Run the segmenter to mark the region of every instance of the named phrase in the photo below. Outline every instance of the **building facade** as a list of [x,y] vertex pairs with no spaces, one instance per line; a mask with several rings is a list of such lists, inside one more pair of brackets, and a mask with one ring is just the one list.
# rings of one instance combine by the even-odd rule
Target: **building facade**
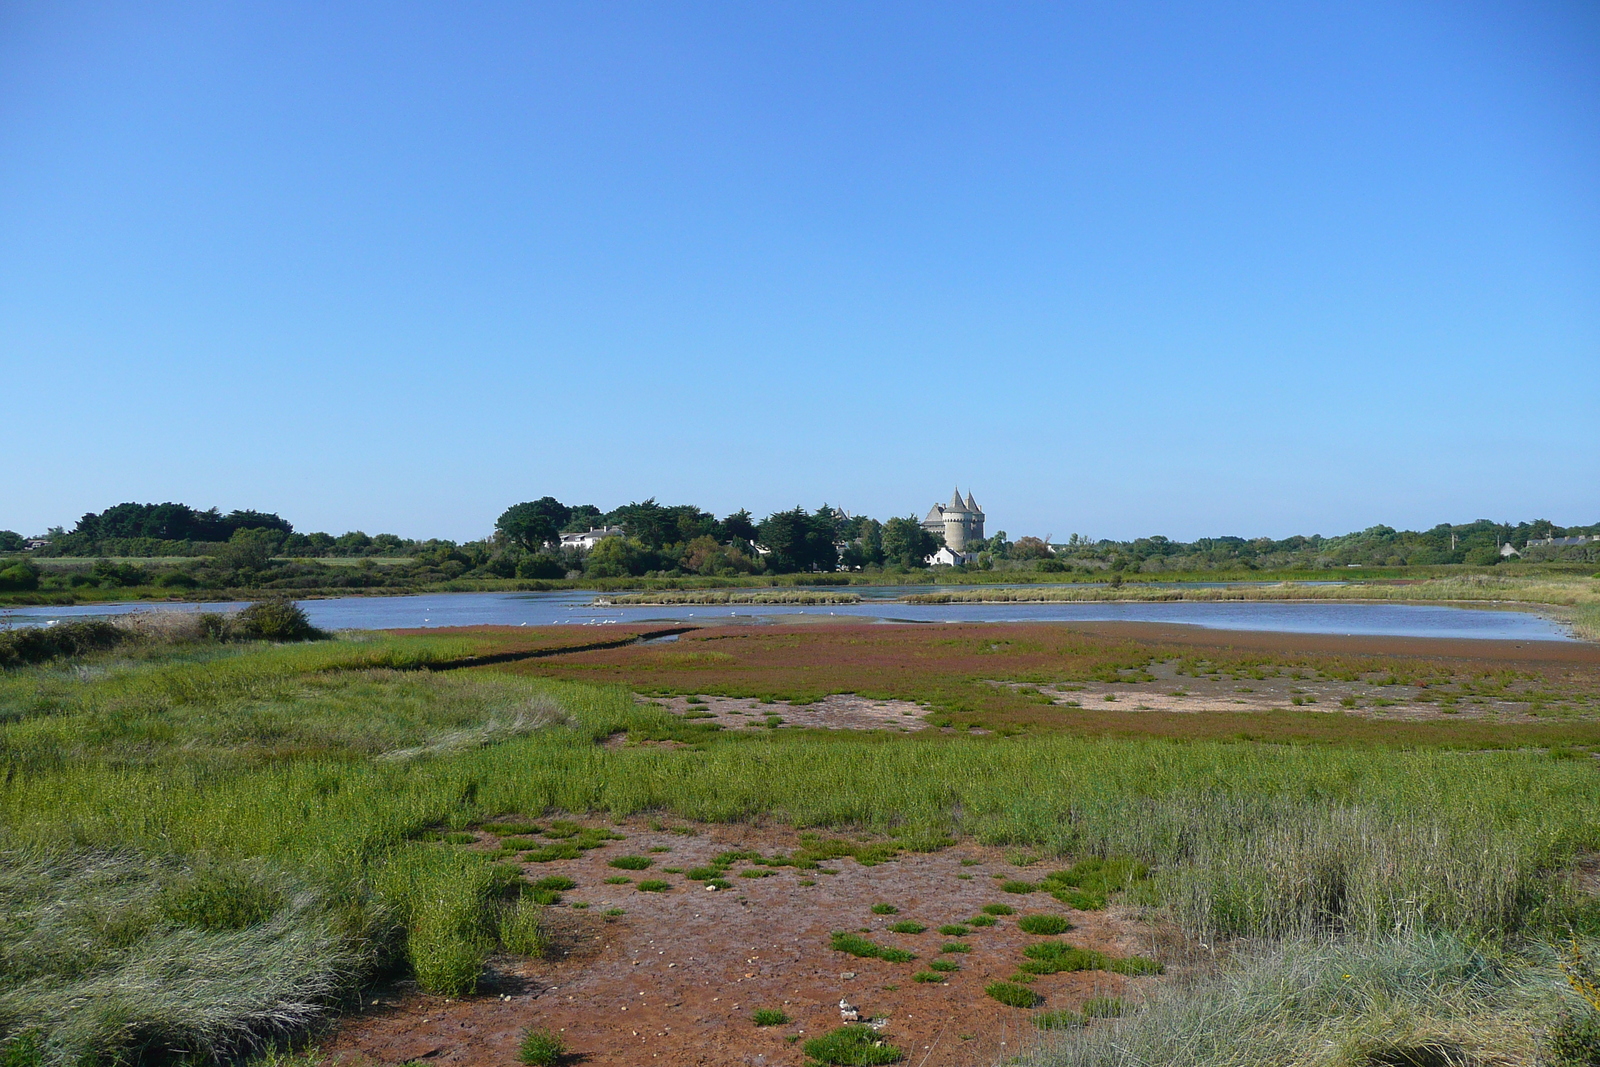
[[958,489],[954,492],[949,505],[934,505],[921,524],[925,530],[943,535],[946,546],[957,553],[964,552],[968,544],[984,538],[984,513],[975,501],[970,490],[964,502]]

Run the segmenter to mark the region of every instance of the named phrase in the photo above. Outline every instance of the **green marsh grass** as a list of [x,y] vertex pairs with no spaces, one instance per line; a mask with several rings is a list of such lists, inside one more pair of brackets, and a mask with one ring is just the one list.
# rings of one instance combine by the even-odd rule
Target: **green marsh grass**
[[[180,1049],[237,1049],[305,1025],[366,977],[399,963],[433,993],[471,991],[519,875],[474,851],[423,838],[509,818],[538,819],[547,829],[529,859],[573,858],[618,836],[557,817],[659,813],[678,819],[728,823],[775,815],[811,835],[791,862],[876,864],[957,838],[1049,856],[1121,857],[1149,867],[1138,888],[1199,937],[1391,936],[1392,932],[1443,930],[1495,941],[1564,921],[1574,904],[1560,872],[1578,852],[1600,847],[1600,776],[1591,760],[1556,759],[1537,751],[1471,751],[1042,737],[874,737],[807,734],[711,735],[614,687],[552,682],[485,669],[435,673],[402,669],[471,649],[458,639],[382,638],[296,645],[174,649],[6,671],[0,678],[0,844],[22,869],[77,870],[96,856],[124,857],[141,870],[253,869],[287,901],[271,921],[227,933],[176,924],[146,945],[191,985],[125,982],[126,957],[108,947],[84,965],[46,962],[41,982],[0,974],[7,1026],[41,1027],[53,1064],[84,1053],[114,1058],[133,1031]],[[199,1020],[190,1024],[169,998],[220,973],[252,975],[251,992],[193,993]],[[93,1012],[66,1013],[77,988],[101,990],[125,1029],[95,1029]],[[0,915],[22,914],[33,892],[28,881],[0,881]],[[601,745],[616,732],[681,739],[683,747]],[[88,881],[66,875],[46,880],[63,899],[93,898]],[[553,707],[535,729],[484,731],[486,724]],[[221,956],[173,947],[201,935],[231,938]],[[875,841],[831,841],[820,832],[837,826],[885,836]],[[1002,750],[1009,774],[992,773]]]
[[1022,917],[1017,923],[1018,928],[1027,933],[1038,935],[1055,935],[1063,933],[1073,928],[1073,924],[1063,917],[1050,914],[1034,914]]

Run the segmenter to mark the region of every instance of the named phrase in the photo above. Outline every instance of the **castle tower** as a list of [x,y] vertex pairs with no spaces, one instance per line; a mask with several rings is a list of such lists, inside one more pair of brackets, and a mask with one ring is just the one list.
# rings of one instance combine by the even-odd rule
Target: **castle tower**
[[950,503],[946,505],[933,505],[922,524],[924,529],[941,534],[947,547],[957,552],[965,552],[969,543],[984,537],[984,515],[970,493],[964,501],[957,487],[953,493]]

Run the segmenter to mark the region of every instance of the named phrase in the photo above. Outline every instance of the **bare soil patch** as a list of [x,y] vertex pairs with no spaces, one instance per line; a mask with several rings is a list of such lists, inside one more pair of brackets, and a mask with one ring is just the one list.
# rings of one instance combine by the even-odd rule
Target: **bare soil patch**
[[841,730],[889,730],[908,732],[925,728],[927,724],[922,717],[930,709],[910,701],[866,698],[847,693],[830,695],[812,703],[799,703],[708,695],[655,698],[637,697],[641,702],[657,704],[677,714],[714,722],[726,729],[744,730],[769,729],[769,719],[776,715],[781,721],[775,727]]
[[1015,691],[1036,691],[1060,706],[1093,708],[1100,711],[1151,712],[1190,714],[1225,712],[1275,712],[1287,710],[1336,713],[1390,721],[1478,720],[1509,724],[1534,724],[1553,713],[1569,718],[1600,718],[1600,707],[1580,693],[1565,692],[1551,693],[1543,680],[1531,674],[1512,679],[1492,694],[1463,693],[1453,679],[1445,685],[1404,684],[1387,671],[1372,671],[1369,678],[1328,678],[1308,671],[1261,673],[1264,677],[1202,677],[1178,672],[1179,661],[1164,661],[1145,667],[1146,681],[1086,682],[1032,685],[1007,681],[994,683]]
[[[627,838],[574,860],[524,865],[529,879],[562,874],[578,882],[549,913],[555,944],[548,959],[497,958],[478,995],[454,1000],[402,989],[346,1019],[327,1049],[343,1062],[396,1064],[415,1059],[454,1065],[513,1065],[522,1029],[536,1025],[560,1032],[578,1062],[597,1067],[628,1064],[803,1065],[801,1042],[841,1025],[839,1001],[847,998],[865,1018],[884,1018],[883,1037],[906,1051],[906,1064],[979,1066],[1015,1055],[1039,1040],[1030,1011],[1002,1006],[983,993],[986,983],[1011,978],[1027,944],[1042,940],[1018,930],[1017,919],[1036,912],[1066,916],[1075,926],[1063,939],[1075,945],[1120,956],[1179,952],[1174,936],[1118,907],[1088,913],[1069,909],[1042,892],[1018,895],[1000,890],[1001,878],[1035,880],[1053,866],[1015,867],[999,850],[963,844],[932,854],[902,853],[898,859],[868,867],[848,858],[824,863],[819,870],[743,865],[731,869],[729,889],[715,891],[663,868],[691,869],[735,848],[785,854],[802,844],[791,829],[742,826],[665,827],[642,819],[611,827]],[[1160,978],[1091,971],[1040,976],[1034,984],[1043,1009],[1076,1008],[1090,996],[1119,996],[1137,1002]],[[909,964],[853,957],[830,949],[831,932],[863,930],[865,938],[918,955]],[[1010,904],[1017,912],[959,938],[939,934],[939,925],[968,921],[988,903]],[[941,983],[922,983],[911,978],[935,959],[953,960],[961,967]],[[649,871],[618,871],[607,861],[625,853],[653,858]],[[778,1009],[791,1019],[785,1026],[757,1027],[750,1017],[756,1009]],[[888,926],[908,919],[928,926],[921,934],[892,933]],[[646,879],[666,880],[667,891],[645,892],[636,887]],[[970,952],[940,953],[950,941],[968,944]],[[874,903],[893,904],[898,913],[874,915]],[[605,884],[620,875],[634,879],[626,884]],[[740,877],[742,870],[767,872],[761,877]]]

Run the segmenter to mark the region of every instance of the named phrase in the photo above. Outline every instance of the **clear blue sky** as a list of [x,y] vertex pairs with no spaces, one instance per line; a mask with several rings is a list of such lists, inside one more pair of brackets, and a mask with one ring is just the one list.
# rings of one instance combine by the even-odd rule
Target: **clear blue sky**
[[1581,3],[937,4],[9,3],[0,8],[0,408],[10,457],[0,481],[0,526],[28,534],[127,499],[278,511],[303,529],[481,537],[507,504],[547,494],[606,507],[652,495],[721,512],[831,503],[881,516],[924,511],[959,481],[1011,535],[1282,535],[1489,518],[1600,522],[1600,5]]

